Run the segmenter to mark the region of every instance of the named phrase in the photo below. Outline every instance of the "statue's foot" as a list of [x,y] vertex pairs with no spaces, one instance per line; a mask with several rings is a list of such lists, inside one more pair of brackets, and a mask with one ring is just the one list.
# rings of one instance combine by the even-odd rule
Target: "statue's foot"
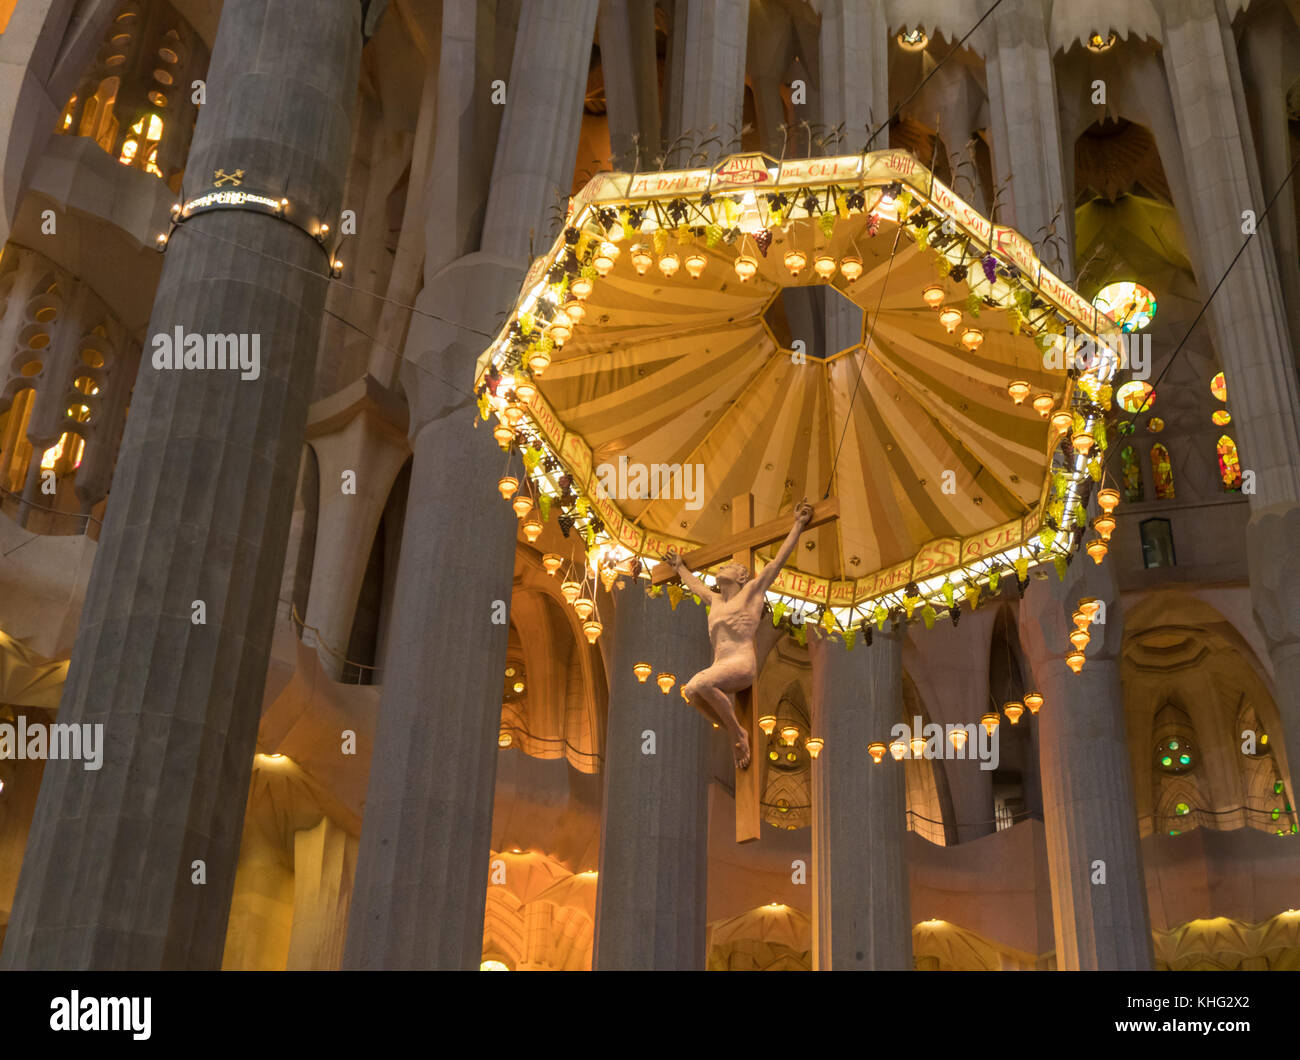
[[749,766],[751,758],[748,735],[741,729],[738,733],[738,738],[733,745],[736,768],[743,771]]

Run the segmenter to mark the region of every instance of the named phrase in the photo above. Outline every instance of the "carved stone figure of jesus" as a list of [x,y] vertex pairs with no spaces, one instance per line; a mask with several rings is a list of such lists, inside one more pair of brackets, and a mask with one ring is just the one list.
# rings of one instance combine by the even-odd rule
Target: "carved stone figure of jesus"
[[[743,565],[733,562],[721,567],[716,576],[717,587],[708,616],[708,626],[713,652],[712,664],[694,676],[683,686],[682,693],[689,703],[712,721],[725,727],[732,739],[737,770],[749,767],[751,756],[748,734],[737,718],[734,694],[753,685],[758,676],[755,639],[765,606],[765,594],[794,550],[800,536],[813,516],[812,506],[804,499],[795,507],[794,524],[772,561],[756,576]],[[684,584],[704,599],[710,599],[710,588],[688,569],[674,548],[662,557],[677,573]]]

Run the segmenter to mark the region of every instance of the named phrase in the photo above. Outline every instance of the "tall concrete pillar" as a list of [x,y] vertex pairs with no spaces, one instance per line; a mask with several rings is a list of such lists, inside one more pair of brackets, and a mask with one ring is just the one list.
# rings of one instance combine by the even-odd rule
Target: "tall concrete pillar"
[[813,690],[811,728],[826,744],[812,765],[813,961],[816,970],[911,970],[913,964],[909,882],[906,857],[905,784],[903,765],[888,755],[876,765],[865,750],[875,739],[888,743],[890,730],[902,717],[902,633],[875,633],[873,645],[846,650],[840,641],[809,635]]
[[[327,261],[308,232],[264,214],[220,209],[194,216],[172,239],[147,333],[260,335],[260,376],[250,381],[229,370],[155,370],[148,354],[142,360],[59,717],[60,722],[104,725],[103,769],[88,772],[77,762],[50,763],[41,793],[2,962],[4,968],[217,968],[220,961],[255,742],[326,285]],[[218,168],[244,168],[246,187],[290,196],[295,217],[337,221],[361,46],[360,9],[355,0],[228,0],[224,7],[189,167],[197,186]],[[197,599],[206,604],[206,625],[190,621]],[[207,883],[192,883],[201,861]]]
[[644,168],[657,153],[660,134],[659,84],[656,53],[654,0],[600,0],[598,24],[612,154],[616,171]]
[[[649,598],[639,580],[614,595],[613,628],[602,635],[610,638],[609,713],[603,763],[604,790],[593,967],[597,970],[703,970],[705,963],[707,855],[707,740],[722,737],[680,696],[680,688],[712,659],[705,610],[686,599],[673,611],[666,596]],[[658,672],[674,673],[676,684],[666,697],[654,683]],[[655,671],[645,685],[638,682],[632,668],[639,661],[649,662]]]
[[[861,150],[876,125],[883,123],[888,115],[888,26],[882,0],[825,0],[820,27],[821,78],[820,99],[822,124],[829,128],[842,124],[845,137],[834,153],[843,154]],[[843,297],[827,292],[825,314],[825,353],[839,352],[861,342],[863,314]],[[888,146],[886,128],[872,146],[876,150]]]
[[[1150,970],[1153,966],[1152,942],[1119,672],[1123,622],[1112,564],[1098,567],[1082,554],[1075,559],[1062,583],[1053,576],[1030,584],[1020,605],[1019,634],[1037,688],[1046,699],[1037,717],[1044,819],[1055,930],[1057,968],[1063,970]],[[1063,660],[1070,649],[1071,616],[1082,597],[1093,597],[1105,603],[1105,624],[1093,624],[1083,671],[1074,675]]]
[[994,179],[1001,184],[1010,178],[996,221],[1013,226],[1037,245],[1041,228],[1049,225],[1058,207],[1063,209],[1057,225],[1062,262],[1051,261],[1048,266],[1068,281],[1074,274],[1072,180],[1067,178],[1064,169],[1055,77],[1043,5],[1037,0],[1007,0],[991,17],[992,26],[984,31],[984,48],[993,144]]
[[717,136],[717,141],[702,148],[712,159],[740,150],[744,100],[749,0],[676,0],[672,30],[670,76],[667,88],[668,111],[664,139],[670,142],[685,132],[685,140],[668,158],[669,168],[687,165],[694,148]]
[[[413,460],[390,639],[343,966],[355,969],[478,968],[481,956],[502,688],[508,629],[501,607],[510,604],[517,520],[496,489],[505,458],[477,414],[472,387],[474,363],[517,295],[532,232],[539,252],[557,188],[567,194],[572,176],[597,0],[574,3],[539,2],[526,5],[520,18],[480,252],[467,255],[429,276],[408,336],[402,382],[410,405]],[[445,32],[472,33],[477,22],[465,11]],[[474,51],[461,46],[448,53],[469,64]],[[438,136],[462,136],[464,128],[440,125]]]
[[[1255,493],[1248,495],[1253,515],[1246,531],[1254,613],[1266,638],[1273,667],[1294,799],[1295,771],[1300,760],[1300,606],[1294,593],[1300,574],[1300,539],[1294,534],[1300,519],[1300,390],[1275,259],[1265,230],[1250,240],[1216,296],[1208,314],[1215,347],[1223,363],[1243,471],[1254,472]],[[1262,214],[1267,194],[1261,185],[1250,124],[1245,111],[1234,37],[1212,0],[1191,0],[1165,11],[1164,59],[1206,268],[1205,287],[1213,287],[1226,272],[1243,244],[1243,210]],[[1265,225],[1281,223],[1271,215]]]

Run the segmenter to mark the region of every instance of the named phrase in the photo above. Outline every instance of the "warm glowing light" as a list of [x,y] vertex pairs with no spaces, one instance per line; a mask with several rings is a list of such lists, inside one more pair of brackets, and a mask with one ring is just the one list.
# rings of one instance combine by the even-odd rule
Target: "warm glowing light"
[[592,264],[599,276],[604,277],[611,271],[619,254],[618,248],[613,244],[607,241],[602,241],[592,260]]
[[1089,36],[1086,47],[1093,52],[1100,53],[1107,51],[1116,43],[1117,38],[1115,32],[1110,32],[1106,38],[1103,38],[1100,33],[1094,32]]
[[509,500],[513,497],[517,490],[519,485],[518,480],[512,476],[506,475],[499,480],[498,487],[503,499]]
[[1094,442],[1094,437],[1088,430],[1074,432],[1071,438],[1071,442],[1074,450],[1078,453],[1086,456],[1092,449]]
[[824,739],[810,736],[805,740],[805,746],[811,758],[816,759],[824,746]]
[[1094,598],[1080,598],[1078,605],[1078,610],[1088,616],[1090,620],[1094,619],[1100,611],[1101,605],[1100,601]]
[[698,251],[692,251],[686,255],[684,261],[685,267],[690,276],[697,279],[703,274],[707,263],[707,259],[704,254]]
[[530,381],[525,379],[518,381],[515,385],[515,392],[517,400],[523,404],[529,404],[537,394],[537,387]]
[[907,752],[907,744],[901,740],[894,740],[889,746],[889,750],[892,756],[896,760],[902,760]]
[[581,585],[579,582],[571,581],[564,581],[561,586],[561,594],[565,600],[571,606],[575,604],[581,593]]
[[982,330],[973,327],[969,327],[962,333],[961,342],[964,348],[970,352],[974,352],[982,343],[984,338]]
[[1107,514],[1111,514],[1120,501],[1120,495],[1118,490],[1112,487],[1107,487],[1098,491],[1097,496],[1098,506]]
[[532,507],[532,499],[526,494],[520,494],[513,499],[512,507],[518,518],[522,519],[528,514]]
[[830,278],[836,271],[836,264],[834,258],[828,255],[823,254],[816,257],[813,266],[814,270],[821,279],[826,280]]
[[602,623],[595,619],[591,619],[583,622],[583,631],[590,645],[594,645],[603,629]]
[[498,738],[498,746],[501,748],[506,748],[510,747],[513,741],[512,734],[506,731],[500,731]]
[[630,259],[636,271],[640,275],[644,275],[654,262],[653,257],[646,246],[643,244],[639,244],[632,250]]
[[757,261],[751,256],[742,254],[735,259],[734,268],[737,275],[742,282],[748,282],[757,273]]
[[794,249],[787,252],[784,256],[784,264],[790,272],[792,276],[798,276],[807,263],[807,258],[804,252]]
[[552,319],[548,328],[548,334],[558,347],[562,347],[572,333],[572,320],[563,309],[558,309]]
[[678,270],[680,266],[680,260],[675,252],[668,252],[661,257],[658,262],[658,266],[663,275],[667,278],[671,278]]
[[1093,300],[1093,305],[1119,325],[1125,334],[1144,329],[1152,322],[1157,310],[1157,305],[1154,295],[1149,289],[1130,281],[1121,281],[1105,285]]
[[1086,630],[1092,621],[1091,616],[1081,609],[1079,609],[1072,613],[1072,621],[1074,622],[1076,629]]
[[874,763],[879,764],[887,750],[886,745],[881,742],[877,741],[869,744],[867,750]]
[[777,718],[772,715],[764,715],[759,718],[759,726],[762,732],[766,735],[771,736],[775,728]]
[[1024,694],[1024,704],[1029,710],[1032,715],[1036,715],[1043,704],[1044,698],[1040,692],[1032,691]]
[[1011,724],[1016,725],[1020,719],[1024,712],[1024,707],[1019,701],[1013,701],[1004,704],[1003,711]]
[[1008,384],[1007,391],[1015,404],[1018,405],[1022,404],[1030,392],[1030,386],[1028,382],[1023,380],[1015,380]]
[[1103,514],[1094,519],[1093,524],[1094,529],[1101,535],[1102,540],[1108,542],[1113,532],[1117,525],[1117,520],[1112,516],[1108,514]]
[[540,377],[551,362],[551,357],[548,351],[539,349],[531,352],[528,356],[528,367],[534,375]]
[[963,749],[967,742],[969,734],[964,727],[953,727],[948,734],[949,738],[955,749],[959,751]]
[[592,613],[594,609],[594,603],[590,598],[580,597],[574,601],[573,606],[580,619],[585,621]]
[[676,681],[675,675],[666,672],[660,673],[656,676],[656,682],[661,691],[665,696],[669,694]]
[[498,424],[493,431],[493,436],[501,448],[504,450],[508,449],[514,439],[514,431],[503,424]]
[[953,306],[949,306],[940,311],[938,319],[949,334],[955,332],[957,325],[961,322],[962,314],[960,310]]
[[926,740],[918,736],[913,736],[909,742],[910,750],[913,758],[923,758],[926,745]]
[[517,427],[524,418],[524,409],[516,402],[512,402],[505,407],[502,414],[506,424],[512,428]]
[[543,531],[543,525],[538,515],[534,512],[522,525],[522,529],[528,542],[533,543],[537,541]]
[[795,726],[791,724],[787,724],[781,728],[781,738],[788,744],[792,744],[797,738],[799,734],[799,729]]
[[912,30],[906,30],[899,33],[896,39],[901,48],[907,51],[919,51],[924,49],[928,43],[929,37],[920,27]]
[[854,282],[862,275],[863,269],[863,265],[861,259],[855,255],[848,255],[840,262],[840,270],[845,279],[850,282]]
[[1087,629],[1081,628],[1077,628],[1070,633],[1069,638],[1073,646],[1077,649],[1081,651],[1086,648],[1090,641],[1090,635]]
[[644,684],[652,671],[651,665],[646,662],[639,662],[634,664],[633,670],[638,682]]
[[1108,552],[1108,546],[1106,542],[1100,539],[1095,539],[1086,545],[1086,551],[1096,564],[1100,565],[1102,561]]
[[578,300],[585,300],[591,293],[594,286],[590,278],[580,275],[572,280],[570,284],[570,291]]
[[989,712],[982,715],[979,722],[983,726],[990,737],[993,735],[999,724],[1000,718],[996,712]]
[[576,299],[574,299],[564,304],[563,308],[575,326],[583,320],[586,314],[586,309],[582,302]]
[[1043,418],[1047,418],[1052,409],[1054,402],[1053,398],[1050,394],[1042,393],[1035,396],[1032,403],[1033,407],[1039,414]]
[[1051,415],[1050,422],[1053,429],[1059,433],[1063,433],[1067,431],[1071,428],[1073,421],[1073,416],[1068,410],[1060,409]]
[[1069,653],[1065,658],[1066,663],[1073,672],[1078,674],[1083,667],[1086,657],[1082,651],[1074,650]]
[[925,288],[922,293],[922,298],[926,305],[932,308],[937,309],[943,302],[945,298],[945,292],[942,286],[935,284]]
[[498,960],[489,959],[481,962],[480,967],[480,971],[509,971],[510,969],[505,963]]

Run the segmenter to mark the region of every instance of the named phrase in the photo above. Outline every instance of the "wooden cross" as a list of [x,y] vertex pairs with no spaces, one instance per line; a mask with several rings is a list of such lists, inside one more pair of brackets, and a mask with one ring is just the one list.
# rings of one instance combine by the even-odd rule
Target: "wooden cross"
[[[788,514],[755,526],[753,495],[746,493],[735,498],[731,505],[732,534],[726,539],[682,555],[683,562],[690,570],[700,571],[729,559],[756,573],[756,553],[759,548],[782,541],[790,531],[794,515]],[[736,842],[741,843],[759,839],[761,830],[762,760],[761,751],[768,739],[757,724],[762,712],[758,708],[756,686],[736,693],[735,706],[738,721],[749,735],[751,762],[746,770],[736,772],[735,787],[736,819]],[[838,498],[828,498],[814,504],[812,518],[805,529],[810,530],[839,518]],[[676,579],[676,572],[666,563],[659,563],[651,573],[652,583],[657,585]],[[776,639],[761,637],[756,649],[757,671],[761,673],[763,664]]]

